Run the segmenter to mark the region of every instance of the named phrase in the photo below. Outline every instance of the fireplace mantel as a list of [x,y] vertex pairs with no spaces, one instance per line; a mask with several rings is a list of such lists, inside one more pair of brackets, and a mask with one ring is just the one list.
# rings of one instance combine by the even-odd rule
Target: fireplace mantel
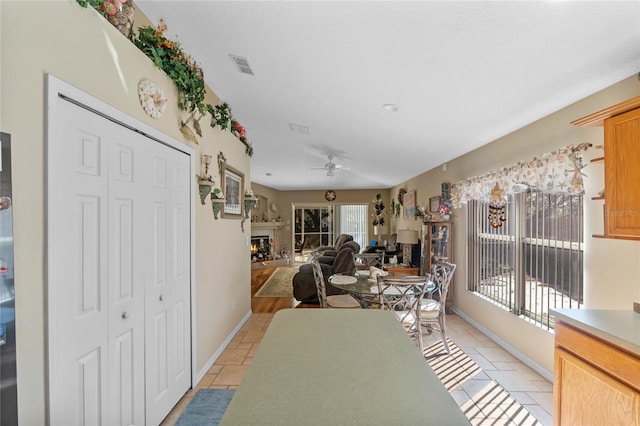
[[276,222],[272,221],[270,222],[253,222],[251,223],[252,229],[279,229],[284,227],[286,223],[282,222]]

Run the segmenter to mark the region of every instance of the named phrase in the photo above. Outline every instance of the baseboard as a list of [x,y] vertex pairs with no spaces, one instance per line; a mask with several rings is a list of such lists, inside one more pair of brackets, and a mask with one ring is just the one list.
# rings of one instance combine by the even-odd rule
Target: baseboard
[[196,377],[195,383],[193,386],[194,388],[202,379],[206,375],[208,371],[228,345],[242,327],[251,316],[253,311],[249,310],[245,316],[241,320],[219,347],[209,359],[203,368],[198,373]]
[[505,350],[546,379],[553,383],[553,373],[547,370],[537,363],[519,351],[514,347],[487,329],[454,306],[452,309],[454,313],[464,319],[477,329],[495,342]]

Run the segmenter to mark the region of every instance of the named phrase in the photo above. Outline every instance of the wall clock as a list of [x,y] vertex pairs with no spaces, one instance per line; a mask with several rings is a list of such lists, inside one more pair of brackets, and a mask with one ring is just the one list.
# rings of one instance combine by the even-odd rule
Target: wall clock
[[330,202],[335,200],[336,198],[336,192],[333,190],[329,190],[325,192],[325,199]]

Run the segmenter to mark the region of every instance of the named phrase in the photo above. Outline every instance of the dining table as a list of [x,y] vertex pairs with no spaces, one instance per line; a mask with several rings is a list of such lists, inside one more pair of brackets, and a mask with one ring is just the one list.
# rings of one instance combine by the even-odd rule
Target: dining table
[[275,314],[252,360],[221,421],[220,425],[311,425],[463,425],[469,422],[452,397],[430,367],[421,351],[414,345],[391,311],[356,309],[285,309]]
[[[359,270],[353,275],[335,274],[329,277],[328,281],[332,286],[352,295],[357,299],[363,308],[368,308],[378,304],[379,289],[377,283],[377,278],[371,278],[371,274],[369,270]],[[427,288],[424,294],[430,294],[435,290],[436,286],[430,279],[427,283]],[[388,275],[394,277],[411,276],[413,275],[398,273],[389,273]],[[386,291],[393,291],[391,289]]]

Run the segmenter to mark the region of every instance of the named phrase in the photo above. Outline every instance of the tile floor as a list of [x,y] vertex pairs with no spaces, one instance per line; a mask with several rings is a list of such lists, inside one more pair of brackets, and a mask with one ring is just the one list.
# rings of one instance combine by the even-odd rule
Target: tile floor
[[[523,406],[543,425],[552,425],[552,383],[547,380],[522,363],[457,315],[448,315],[447,324],[449,338],[461,349],[481,368],[482,372],[451,390],[451,394],[460,407],[469,407],[478,391],[486,387],[495,379],[509,394]],[[238,387],[274,314],[270,313],[256,313],[251,316],[194,390],[189,391],[167,417],[161,425],[174,425],[182,412],[198,389],[203,388],[228,388],[233,389]],[[472,424],[496,424],[488,417],[484,419],[475,415]],[[434,333],[425,337],[425,347],[439,341],[438,335]]]

